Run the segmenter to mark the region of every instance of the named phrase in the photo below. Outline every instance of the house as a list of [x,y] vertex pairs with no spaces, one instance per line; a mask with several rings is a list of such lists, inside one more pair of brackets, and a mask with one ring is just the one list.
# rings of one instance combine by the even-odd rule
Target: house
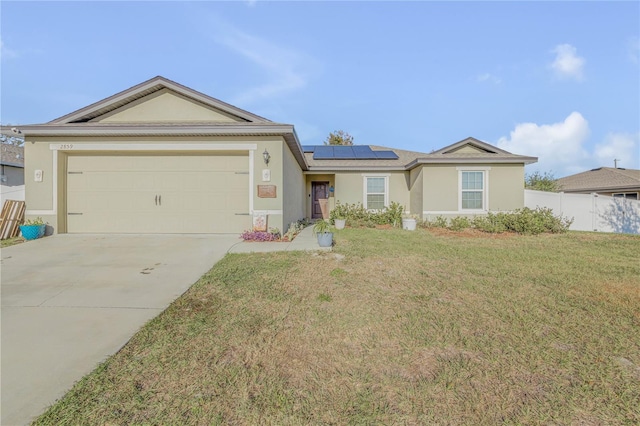
[[0,147],[0,185],[10,187],[19,186],[24,185],[24,148],[19,146],[3,143]]
[[595,169],[557,179],[557,182],[563,192],[568,193],[580,193],[584,194],[593,193],[610,196],[638,200],[640,193],[640,170],[619,168],[600,167]]
[[394,201],[404,206],[407,211],[424,217],[442,215],[473,215],[524,207],[524,165],[537,161],[535,157],[515,155],[473,138],[468,138],[431,153],[420,153],[376,146],[301,146],[293,125],[276,123],[218,100],[162,77],[156,77],[122,92],[44,124],[19,126],[26,139],[27,216],[40,216],[62,233],[238,233],[251,228],[253,216],[266,216],[269,226],[283,230],[294,220],[321,216],[320,203],[332,208],[336,202],[349,203],[361,202],[369,209],[381,208]]

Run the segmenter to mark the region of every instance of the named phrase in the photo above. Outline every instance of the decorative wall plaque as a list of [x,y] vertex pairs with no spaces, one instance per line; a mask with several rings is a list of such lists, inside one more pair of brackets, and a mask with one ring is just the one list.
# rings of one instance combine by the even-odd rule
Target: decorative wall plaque
[[263,198],[276,198],[276,186],[274,185],[258,185],[258,197]]

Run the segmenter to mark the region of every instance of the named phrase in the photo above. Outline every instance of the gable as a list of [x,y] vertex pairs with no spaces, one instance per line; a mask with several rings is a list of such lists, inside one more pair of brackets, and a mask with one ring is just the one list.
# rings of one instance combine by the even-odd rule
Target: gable
[[[70,124],[94,122],[110,123],[142,123],[143,119],[158,123],[169,122],[175,123],[181,121],[187,116],[186,123],[193,123],[203,118],[205,122],[256,123],[271,123],[271,121],[259,116],[226,103],[162,77],[158,76],[90,105],[53,120],[47,124]],[[189,102],[199,107],[196,114],[197,120],[185,112],[177,111],[178,116],[166,107],[174,108],[175,99],[164,97],[147,105],[143,108],[134,110],[113,118],[117,114],[152,100],[156,97],[168,93],[188,103],[181,103],[181,107],[186,107],[186,112],[193,112],[193,107]],[[106,119],[111,117],[112,122]]]
[[467,144],[457,149],[452,150],[445,153],[446,154],[454,153],[467,154],[487,153],[491,151],[489,151],[481,149],[471,144]]
[[113,123],[136,123],[185,122],[220,122],[229,123],[246,121],[232,115],[190,99],[182,95],[165,88],[129,103],[115,110],[94,118],[90,122]]

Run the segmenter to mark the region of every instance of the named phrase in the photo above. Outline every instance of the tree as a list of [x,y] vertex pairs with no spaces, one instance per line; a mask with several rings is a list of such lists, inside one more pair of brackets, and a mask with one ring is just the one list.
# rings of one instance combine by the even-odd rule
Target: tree
[[324,142],[324,145],[353,145],[353,137],[348,133],[342,130],[336,130],[338,131],[330,132],[328,136]]
[[538,171],[532,173],[525,176],[525,188],[534,190],[550,192],[558,192],[561,190],[561,186],[558,183],[552,172],[547,172],[541,173]]

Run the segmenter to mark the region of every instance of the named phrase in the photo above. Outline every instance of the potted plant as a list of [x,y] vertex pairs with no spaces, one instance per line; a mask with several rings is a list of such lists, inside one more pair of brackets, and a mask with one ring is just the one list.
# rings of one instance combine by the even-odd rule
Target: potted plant
[[20,225],[20,230],[22,235],[25,240],[33,240],[39,238],[43,236],[45,232],[46,227],[45,223],[40,216],[35,219],[26,220],[23,225]]
[[417,221],[418,218],[417,215],[405,214],[402,219],[402,228],[405,230],[413,231],[416,229]]
[[313,232],[317,237],[319,247],[331,247],[332,245],[333,234],[331,231],[331,225],[327,220],[321,219],[316,222],[313,228]]
[[334,219],[334,224],[336,229],[339,230],[344,229],[346,225],[346,220],[343,216],[339,215],[337,215]]

